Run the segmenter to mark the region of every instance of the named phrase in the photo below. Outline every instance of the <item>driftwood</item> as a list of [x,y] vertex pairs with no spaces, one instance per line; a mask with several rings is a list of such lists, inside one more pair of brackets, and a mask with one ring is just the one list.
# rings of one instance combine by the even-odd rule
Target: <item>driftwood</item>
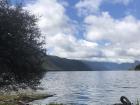
[[118,103],[112,105],[132,105],[132,104],[127,97],[123,96],[122,95],[120,99],[121,103]]

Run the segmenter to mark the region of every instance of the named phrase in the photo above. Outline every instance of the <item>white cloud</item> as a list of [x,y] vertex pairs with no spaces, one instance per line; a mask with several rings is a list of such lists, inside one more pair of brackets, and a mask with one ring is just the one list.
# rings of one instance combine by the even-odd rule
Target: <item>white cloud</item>
[[69,18],[65,13],[65,9],[63,4],[61,4],[56,0],[38,0],[32,4],[28,4],[26,7],[26,9],[30,10],[32,13],[40,17],[38,23],[39,28],[40,28],[42,33],[46,36],[47,47],[53,46],[52,45],[50,41],[51,40],[55,38],[58,34],[66,34],[64,35],[68,36],[68,34],[73,34],[74,32],[74,25],[73,25],[71,20]]
[[[76,6],[82,13],[83,9],[85,9],[84,11],[89,13],[85,16],[84,22],[80,28],[84,28],[86,30],[84,33],[84,39],[82,39],[76,38],[77,24],[66,15],[66,12],[65,7],[67,3],[61,3],[56,0],[37,0],[35,3],[26,5],[26,9],[27,9],[31,11],[38,16],[41,16],[39,20],[38,25],[40,28],[42,33],[45,34],[46,38],[46,46],[48,50],[49,48],[49,54],[50,54],[62,57],[77,59],[86,59],[97,60],[106,61],[104,60],[111,61],[115,61],[119,62],[130,61],[137,59],[139,59],[140,53],[139,47],[140,43],[139,38],[140,40],[140,34],[139,36],[140,30],[140,21],[133,17],[134,16],[129,15],[121,19],[115,19],[107,12],[103,12],[97,15],[93,14],[88,14],[93,12],[94,11],[99,11],[99,7],[103,1],[104,0],[83,0],[79,2]],[[130,2],[127,0],[114,0],[114,3],[124,3],[124,5],[128,4]],[[102,43],[97,43],[99,42],[104,42]]]
[[28,9],[34,13],[35,14],[39,16],[40,16],[40,18],[38,24],[41,29],[42,32],[47,33],[53,35],[54,35],[59,32],[61,31],[67,33],[69,33],[71,31],[71,27],[67,27],[69,22],[69,18],[65,15],[65,7],[64,9],[63,5],[59,4],[57,0],[38,0],[33,4],[29,4],[27,5],[27,9]]
[[129,3],[133,1],[134,0],[111,0],[115,3],[121,3],[125,5],[128,5]]
[[93,42],[102,41],[106,40],[111,43],[107,46],[103,46],[101,50],[103,55],[101,55],[107,57],[120,58],[124,58],[122,59],[130,58],[139,59],[140,53],[140,49],[138,49],[138,48],[140,44],[140,40],[139,42],[140,37],[139,32],[140,34],[140,20],[138,20],[132,16],[127,16],[119,20],[111,17],[108,12],[104,12],[99,16],[91,15],[86,17],[85,20],[85,29],[86,27],[85,39]]
[[100,7],[103,3],[107,3],[107,2],[115,4],[120,4],[127,5],[133,0],[79,0],[79,2],[74,6],[77,8],[80,15],[88,15],[92,13],[92,14],[95,13],[99,13],[100,9]]
[[[76,31],[75,27],[76,28],[77,27],[75,23],[71,20],[70,20],[68,16],[66,15],[64,6],[66,6],[62,3],[61,5],[57,0],[39,0],[33,4],[28,4],[26,7],[26,9],[30,10],[30,11],[39,16],[41,16],[38,23],[39,27],[40,28],[42,33],[45,34],[46,40],[47,46],[46,44],[47,49],[50,49],[49,53],[53,55],[56,55],[61,57],[72,58],[76,59],[84,58],[98,54],[96,51],[90,51],[93,50],[98,46],[97,43],[92,42],[80,39],[77,39],[75,35]],[[87,53],[88,52],[90,53]]]
[[101,6],[102,0],[81,0],[74,6],[78,9],[80,16],[81,14],[88,15],[90,13],[96,13],[99,9],[100,4]]
[[97,49],[98,44],[97,43],[89,42],[85,40],[80,39],[76,39],[74,36],[70,35],[67,36],[63,34],[58,34],[53,38],[55,39],[50,40],[50,42],[52,45],[56,45],[51,47],[55,48],[54,49],[53,54],[59,56],[69,58],[79,59],[86,58],[90,56],[96,56],[98,53],[95,51],[94,53],[93,51]]

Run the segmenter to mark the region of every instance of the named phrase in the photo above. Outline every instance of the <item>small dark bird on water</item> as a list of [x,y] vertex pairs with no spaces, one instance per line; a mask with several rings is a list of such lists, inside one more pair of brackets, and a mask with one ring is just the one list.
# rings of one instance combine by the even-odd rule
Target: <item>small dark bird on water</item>
[[118,103],[112,105],[132,105],[132,104],[127,97],[123,96],[121,96],[120,101],[123,103]]

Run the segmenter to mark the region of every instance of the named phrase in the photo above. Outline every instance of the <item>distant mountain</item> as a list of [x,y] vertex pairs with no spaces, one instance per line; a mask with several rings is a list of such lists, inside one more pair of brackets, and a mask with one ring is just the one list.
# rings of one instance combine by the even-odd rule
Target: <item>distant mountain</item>
[[47,56],[46,59],[46,63],[45,61],[43,65],[45,69],[53,71],[53,70],[58,71],[62,70],[67,71],[79,71],[77,70],[82,71],[86,71],[93,70],[89,67],[87,66],[89,65],[87,65],[81,61],[79,60],[74,60],[63,58],[58,57],[54,56]]
[[125,70],[134,69],[136,65],[140,63],[139,61],[137,61],[134,63],[124,63],[118,64],[120,63],[106,62],[99,62],[91,61],[75,60],[69,59],[57,57],[58,56],[48,56],[47,55],[46,60],[43,65],[45,69],[53,71],[55,70],[56,71],[62,71],[60,70],[69,71],[93,71],[97,70],[101,71],[106,70]]
[[93,70],[126,70],[133,69],[136,65],[136,63],[121,63],[107,62],[100,62],[86,61],[82,61],[87,65]]

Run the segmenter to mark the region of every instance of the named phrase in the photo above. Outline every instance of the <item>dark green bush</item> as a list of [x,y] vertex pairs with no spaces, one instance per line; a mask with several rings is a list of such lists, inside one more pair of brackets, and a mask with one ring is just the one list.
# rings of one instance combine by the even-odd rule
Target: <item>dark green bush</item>
[[32,14],[26,10],[23,9],[21,3],[19,6],[18,4],[13,6],[11,5],[10,1],[6,0],[0,0],[0,74],[5,73],[10,73],[14,74],[14,77],[16,81],[20,82],[24,82],[29,81],[29,79],[35,78],[39,78],[42,70],[42,64],[44,61],[45,51],[42,46],[44,43],[44,41],[40,39],[42,39],[41,33],[39,29],[36,24],[37,20],[36,16]]

